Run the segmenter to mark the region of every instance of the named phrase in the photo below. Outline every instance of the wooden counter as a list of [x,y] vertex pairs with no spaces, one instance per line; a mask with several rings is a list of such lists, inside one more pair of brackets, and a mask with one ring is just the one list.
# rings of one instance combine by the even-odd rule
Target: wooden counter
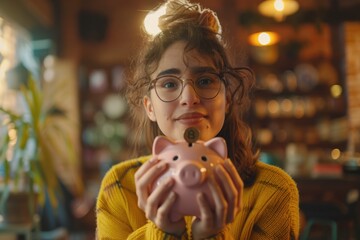
[[360,239],[360,175],[344,175],[335,177],[327,176],[323,176],[313,177],[309,176],[299,177],[294,177],[294,179],[297,183],[300,196],[300,208],[305,215],[306,219],[316,218],[317,219],[330,219],[335,221],[338,223],[340,239],[344,239],[356,236],[356,239]]

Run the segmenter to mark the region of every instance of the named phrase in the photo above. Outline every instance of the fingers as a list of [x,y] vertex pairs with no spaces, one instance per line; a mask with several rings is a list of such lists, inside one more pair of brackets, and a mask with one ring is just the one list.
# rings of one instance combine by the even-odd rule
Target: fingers
[[200,217],[194,219],[193,231],[196,236],[198,233],[195,226],[197,225],[197,228],[201,230],[200,232],[206,232],[208,233],[214,230],[216,230],[215,226],[215,222],[214,220],[215,218],[214,213],[204,193],[200,192],[197,196],[197,203],[199,207],[200,213]]
[[[152,216],[151,220],[161,229],[166,232],[170,233],[177,236],[181,236],[184,232],[186,229],[185,221],[184,218],[180,218],[180,219],[175,221],[170,218],[171,214],[171,210],[176,201],[178,196],[175,192],[169,192],[170,190],[166,187],[163,192],[165,193],[165,197],[164,200],[158,208],[156,213],[157,214]],[[174,179],[173,182],[175,182]]]
[[149,160],[147,161],[143,164],[141,166],[136,172],[134,176],[135,178],[135,180],[137,180],[146,172],[153,166],[159,162],[159,159],[155,156],[154,156]]
[[218,184],[214,180],[210,178],[209,181],[210,181],[209,186],[210,190],[212,194],[215,206],[214,212],[216,221],[215,223],[217,227],[221,227],[225,225],[228,213],[228,207],[229,205],[223,194],[223,192]]
[[[170,192],[164,201],[161,205],[157,210],[156,222],[155,223],[156,225],[161,226],[164,222],[168,222],[170,212],[171,208],[175,202],[176,200],[177,195],[173,192]],[[156,214],[156,212],[153,212],[153,214]]]
[[232,163],[230,159],[227,159],[225,162],[224,166],[227,171],[229,174],[232,180],[232,184],[233,182],[238,193],[238,196],[237,201],[235,205],[238,208],[237,211],[240,211],[242,207],[243,192],[244,184],[241,178],[238,173],[237,169],[235,167]]
[[[197,200],[200,210],[200,217],[194,220],[192,226],[193,234],[198,238],[202,238],[214,235],[221,231],[227,224],[233,222],[241,207],[243,192],[243,183],[236,169],[230,160],[228,158],[223,165],[216,166],[214,170],[215,178],[208,178],[209,183],[208,184],[212,199],[207,199],[205,193],[199,193]],[[213,200],[214,206],[210,203],[213,203],[208,200]]]
[[156,159],[152,161],[150,160],[144,163],[138,170],[135,174],[136,193],[138,197],[138,205],[141,209],[145,210],[144,207],[146,206],[146,202],[150,194],[151,190],[152,184],[167,168],[167,164]]
[[200,211],[201,219],[202,222],[207,226],[212,226],[213,224],[213,212],[210,207],[208,202],[206,199],[205,194],[201,192],[197,195],[197,199]]
[[192,226],[192,230],[193,236],[197,236],[193,238],[195,239],[208,239],[208,237],[214,235],[222,229],[222,226],[217,226],[215,213],[210,204],[210,203],[203,192],[200,192],[197,196],[197,203],[199,207],[200,211],[200,217],[198,218],[194,218]]
[[[136,193],[138,197],[138,206],[145,212],[145,216],[161,229],[166,232],[177,235],[181,235],[184,231],[185,227],[185,222],[183,218],[173,223],[170,218],[170,212],[172,207],[176,200],[176,194],[172,192],[175,181],[170,175],[164,175],[168,168],[168,164],[155,157],[146,162],[139,168],[135,174]],[[155,181],[157,185],[154,188]]]
[[218,182],[223,183],[220,188],[228,205],[228,211],[226,217],[226,223],[232,222],[234,218],[235,214],[235,210],[238,199],[238,192],[233,183],[229,175],[223,167],[217,166],[215,170],[217,175],[218,181]]
[[184,232],[185,226],[185,222],[183,218],[180,219],[175,222],[172,221],[170,217],[171,210],[175,202],[176,202],[177,196],[175,192],[171,191],[175,183],[175,179],[169,178],[159,184],[149,197],[146,207],[145,214],[148,219],[155,223],[155,225],[167,232],[172,233],[176,235],[180,235]]
[[[160,209],[161,209],[160,213],[164,214],[169,212],[169,204],[171,204],[173,199],[171,199],[176,197],[174,195],[172,198],[168,195],[171,195],[171,190],[173,186],[175,181],[171,178],[170,177],[164,181],[158,186],[157,186],[148,198],[147,201],[145,212],[147,218],[153,220],[158,218],[159,210]],[[167,214],[165,218],[168,218]]]
[[215,168],[217,179],[223,194],[228,204],[228,213],[226,217],[226,223],[232,222],[235,217],[240,210],[242,201],[243,183],[239,175],[238,174],[236,169],[228,158],[223,166],[219,165]]

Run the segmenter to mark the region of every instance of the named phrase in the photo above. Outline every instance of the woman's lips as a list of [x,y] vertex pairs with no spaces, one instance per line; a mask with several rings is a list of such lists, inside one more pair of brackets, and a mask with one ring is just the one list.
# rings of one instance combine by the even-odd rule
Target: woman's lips
[[197,123],[203,120],[206,116],[200,113],[184,113],[186,114],[181,114],[180,116],[175,119],[183,123]]

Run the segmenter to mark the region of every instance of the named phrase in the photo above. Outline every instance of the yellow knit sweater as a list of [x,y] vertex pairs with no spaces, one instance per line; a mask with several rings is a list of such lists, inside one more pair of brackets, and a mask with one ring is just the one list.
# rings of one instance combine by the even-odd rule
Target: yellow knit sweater
[[[255,182],[252,186],[244,189],[243,200],[243,208],[236,218],[233,223],[229,224],[223,232],[212,239],[234,239],[238,240],[253,239],[298,239],[299,233],[299,199],[297,187],[293,180],[284,171],[279,168],[259,162],[257,163],[258,173]],[[109,239],[117,239],[121,240],[130,239],[148,240],[175,239],[179,239],[174,236],[167,234],[156,227],[151,221],[147,220],[142,210],[137,207],[137,197],[135,191],[134,174],[143,162],[149,159],[149,156],[136,159],[123,162],[116,165],[110,169],[103,180],[97,201],[96,211],[97,217],[97,238],[102,240]],[[180,239],[191,239],[191,218],[186,216],[187,228],[187,233]]]

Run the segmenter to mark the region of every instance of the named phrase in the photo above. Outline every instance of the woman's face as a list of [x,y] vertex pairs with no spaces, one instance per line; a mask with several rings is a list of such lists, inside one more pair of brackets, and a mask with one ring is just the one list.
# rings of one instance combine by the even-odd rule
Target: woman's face
[[[195,91],[192,83],[187,82],[181,94],[176,100],[169,102],[165,102],[160,99],[156,93],[154,88],[151,89],[149,96],[145,96],[143,101],[146,112],[151,121],[156,121],[160,129],[165,135],[175,140],[183,140],[184,131],[190,127],[196,127],[200,132],[200,139],[206,141],[216,136],[219,132],[224,124],[225,114],[227,104],[224,84],[222,82],[220,91],[216,97],[212,99],[204,99],[199,97]],[[219,70],[215,68],[214,62],[212,58],[206,55],[202,55],[193,49],[184,56],[184,50],[186,43],[183,41],[178,41],[168,47],[160,60],[157,70],[152,74],[151,78],[154,79],[165,74],[169,74],[177,76],[184,80],[189,79],[194,80],[200,71],[218,72]]]

